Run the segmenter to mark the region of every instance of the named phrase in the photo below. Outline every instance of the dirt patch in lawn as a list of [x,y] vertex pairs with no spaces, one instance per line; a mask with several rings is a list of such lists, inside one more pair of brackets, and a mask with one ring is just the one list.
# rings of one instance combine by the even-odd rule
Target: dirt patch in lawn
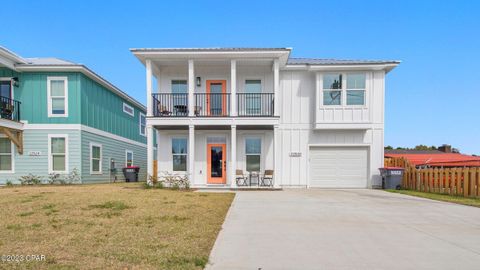
[[17,269],[93,269],[202,269],[208,261],[208,257],[234,196],[232,193],[200,193],[155,189],[143,190],[140,184],[121,184],[21,187],[0,188],[0,230],[0,255],[45,255],[45,261],[0,262],[0,268]]

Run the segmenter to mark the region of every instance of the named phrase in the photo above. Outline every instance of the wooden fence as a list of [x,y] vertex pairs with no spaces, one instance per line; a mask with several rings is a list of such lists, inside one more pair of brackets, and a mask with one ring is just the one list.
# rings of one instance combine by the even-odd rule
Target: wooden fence
[[403,158],[386,158],[384,163],[386,167],[390,166],[401,167],[405,169],[402,183],[402,187],[405,189],[415,190],[424,192],[439,193],[468,197],[480,197],[480,167],[467,167],[445,168],[434,168],[418,169]]

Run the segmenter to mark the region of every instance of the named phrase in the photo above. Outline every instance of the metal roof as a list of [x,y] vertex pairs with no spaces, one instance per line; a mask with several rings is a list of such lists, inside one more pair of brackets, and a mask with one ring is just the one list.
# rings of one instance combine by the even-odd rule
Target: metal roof
[[287,62],[288,65],[354,65],[377,64],[399,64],[401,61],[391,60],[355,60],[333,59],[311,58],[289,58]]
[[23,58],[25,59],[27,63],[25,64],[30,65],[79,65],[75,63],[74,62],[68,61],[62,59],[50,57],[46,58]]
[[270,48],[248,47],[232,47],[228,48],[214,47],[208,48],[133,48],[129,50],[133,52],[138,52],[142,51],[147,52],[232,52],[253,51],[291,51],[291,48]]

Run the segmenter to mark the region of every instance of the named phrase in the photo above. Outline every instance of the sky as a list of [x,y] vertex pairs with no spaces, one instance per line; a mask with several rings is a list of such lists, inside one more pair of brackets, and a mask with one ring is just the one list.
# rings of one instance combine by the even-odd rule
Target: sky
[[84,64],[141,102],[145,103],[145,67],[129,52],[129,48],[156,47],[293,47],[292,57],[305,57],[351,59],[377,59],[402,60],[401,64],[386,76],[385,145],[411,147],[419,144],[432,145],[450,144],[465,153],[480,154],[480,20],[480,1],[283,1],[107,1],[9,1],[8,8],[2,11],[0,29],[0,44],[24,57],[56,57]]

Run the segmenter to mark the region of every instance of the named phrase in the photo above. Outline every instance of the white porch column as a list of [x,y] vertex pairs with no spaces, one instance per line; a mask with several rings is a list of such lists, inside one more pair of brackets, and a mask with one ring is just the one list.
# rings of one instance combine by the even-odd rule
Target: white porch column
[[194,125],[189,125],[188,149],[188,175],[190,183],[192,186],[194,183],[194,175],[195,171],[194,168],[195,158],[194,160],[195,154],[195,129]]
[[275,188],[279,188],[282,181],[281,179],[281,175],[280,171],[281,167],[280,161],[281,162],[280,154],[281,156],[280,146],[281,148],[280,139],[279,126],[275,125],[273,130],[274,134],[273,133],[274,147],[273,151],[274,155],[273,157],[274,159],[274,186]]
[[154,172],[157,176],[158,178],[159,170],[159,162],[161,155],[159,147],[160,143],[160,137],[159,130],[156,130],[156,146],[157,154],[155,158],[156,158],[157,162],[157,171],[154,171]]
[[279,116],[279,107],[280,105],[278,101],[279,101],[279,89],[280,85],[279,70],[279,60],[277,59],[274,60],[273,68],[274,86],[273,84],[274,96],[274,116]]
[[189,116],[194,116],[194,91],[195,87],[194,62],[193,60],[188,60],[188,108]]
[[230,160],[230,185],[232,188],[236,187],[236,178],[235,180],[237,165],[236,167],[237,162],[236,158],[237,156],[237,152],[236,154],[237,148],[237,138],[236,125],[232,125],[231,128],[231,144],[230,151],[231,155]]
[[150,177],[151,176],[153,176],[155,172],[153,170],[153,162],[154,158],[153,153],[154,143],[153,136],[153,127],[149,124],[147,123],[146,131],[147,139],[147,180],[148,184],[151,184]]
[[152,64],[150,59],[146,59],[146,64],[145,62],[146,68],[146,76],[147,104],[147,116],[152,116],[153,114],[152,91]]
[[230,94],[231,92],[230,102],[231,116],[237,116],[237,99],[236,90],[237,84],[236,77],[236,60],[231,60],[231,87]]

